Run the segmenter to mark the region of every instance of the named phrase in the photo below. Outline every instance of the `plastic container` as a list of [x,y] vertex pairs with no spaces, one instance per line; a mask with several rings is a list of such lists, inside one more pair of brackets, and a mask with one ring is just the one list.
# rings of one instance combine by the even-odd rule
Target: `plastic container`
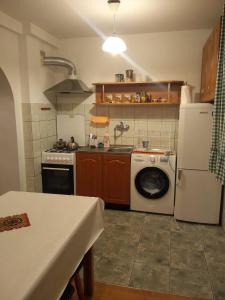
[[110,146],[110,142],[109,133],[107,132],[105,132],[103,139],[104,148],[109,148]]

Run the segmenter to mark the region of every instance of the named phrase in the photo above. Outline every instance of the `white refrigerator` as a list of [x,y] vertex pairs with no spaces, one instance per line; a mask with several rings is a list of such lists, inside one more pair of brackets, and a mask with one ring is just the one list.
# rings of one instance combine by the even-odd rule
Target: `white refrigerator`
[[176,192],[175,203],[175,208],[174,215],[176,219],[186,221],[210,224],[218,224],[219,222],[221,195],[221,185],[216,181],[215,176],[208,171],[209,155],[211,143],[212,116],[213,106],[210,104],[191,103],[180,106],[179,128],[178,139],[177,164]]

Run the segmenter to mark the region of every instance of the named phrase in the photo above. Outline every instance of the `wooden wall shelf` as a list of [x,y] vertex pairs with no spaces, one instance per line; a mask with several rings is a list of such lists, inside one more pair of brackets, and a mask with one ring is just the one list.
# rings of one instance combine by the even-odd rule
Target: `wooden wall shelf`
[[182,81],[177,81],[171,80],[173,81],[144,82],[105,82],[93,83],[96,88],[96,104],[101,105],[160,105],[180,104],[181,86],[185,83]]

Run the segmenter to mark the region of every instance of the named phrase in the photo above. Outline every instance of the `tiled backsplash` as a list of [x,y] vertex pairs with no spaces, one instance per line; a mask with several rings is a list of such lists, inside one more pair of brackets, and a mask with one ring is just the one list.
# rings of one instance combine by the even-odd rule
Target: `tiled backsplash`
[[[151,148],[157,148],[176,149],[179,107],[175,105],[167,106],[169,105],[153,106],[128,106],[124,107],[118,106],[97,106],[93,104],[59,104],[57,110],[57,114],[68,114],[70,115],[81,114],[85,116],[85,125],[86,143],[88,143],[88,134],[91,133],[96,134],[99,142],[102,142],[104,134],[107,130],[107,126],[97,125],[91,124],[90,120],[92,115],[104,115],[109,116],[110,121],[108,126],[108,130],[110,137],[110,144],[131,144],[141,148],[142,140],[149,140]],[[115,139],[114,134],[114,127],[122,121],[129,126],[129,130],[124,132],[122,134],[117,130]]]
[[[27,184],[27,191],[31,191],[41,192],[41,152],[46,149],[52,147],[56,140],[56,112],[54,106],[37,103],[22,103],[23,121],[24,134],[25,152],[26,172]],[[47,109],[50,108],[50,110]]]

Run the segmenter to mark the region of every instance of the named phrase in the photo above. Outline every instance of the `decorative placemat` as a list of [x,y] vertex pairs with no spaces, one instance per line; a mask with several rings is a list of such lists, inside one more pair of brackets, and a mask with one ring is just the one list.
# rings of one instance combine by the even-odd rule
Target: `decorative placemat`
[[5,218],[0,218],[0,232],[16,229],[24,227],[30,226],[30,222],[27,214],[25,213],[17,215],[16,215],[4,217]]

